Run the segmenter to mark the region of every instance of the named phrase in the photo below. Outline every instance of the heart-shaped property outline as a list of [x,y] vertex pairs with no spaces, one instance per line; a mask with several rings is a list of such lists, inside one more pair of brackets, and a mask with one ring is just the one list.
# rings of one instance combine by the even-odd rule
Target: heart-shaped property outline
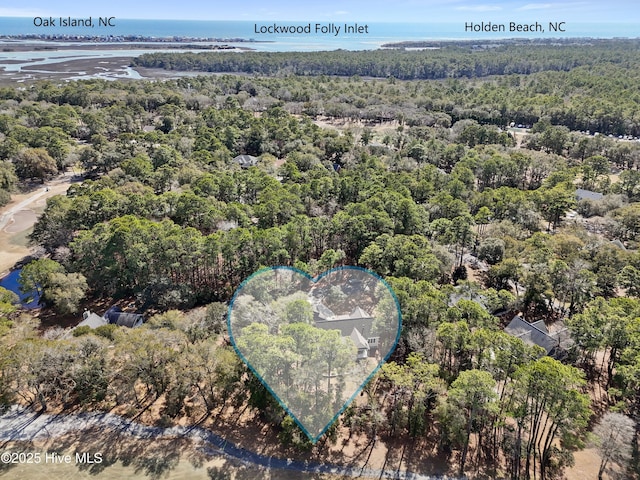
[[[244,363],[253,373],[275,399],[287,414],[291,416],[296,423],[314,445],[352,402],[388,359],[396,348],[400,337],[402,325],[402,315],[399,301],[390,285],[376,273],[364,268],[355,266],[343,266],[330,269],[314,277],[307,273],[294,267],[286,266],[276,266],[263,268],[255,272],[243,281],[235,291],[228,308],[227,315],[227,329],[231,343],[236,353]],[[398,318],[397,331],[393,344],[385,355],[354,392],[344,403],[339,410],[321,431],[315,436],[309,432],[303,424],[274,390],[269,385],[256,370],[237,346],[231,325],[232,310],[235,302],[245,286],[254,278],[272,270],[290,270],[308,279],[314,285],[333,272],[344,270],[356,270],[367,274],[375,278],[387,289],[394,301]]]

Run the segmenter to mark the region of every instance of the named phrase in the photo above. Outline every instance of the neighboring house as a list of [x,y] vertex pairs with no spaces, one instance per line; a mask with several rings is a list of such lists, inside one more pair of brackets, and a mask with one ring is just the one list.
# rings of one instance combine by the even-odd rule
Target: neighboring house
[[604,195],[600,193],[588,190],[582,189],[577,189],[575,194],[576,196],[577,201],[586,200],[584,199],[588,200],[597,201],[602,199]]
[[97,328],[104,325],[108,324],[108,322],[105,318],[87,310],[83,314],[83,321],[78,324],[75,328],[81,327],[83,326],[87,326],[93,329]]
[[103,316],[100,316],[88,310],[83,313],[83,320],[75,328],[83,326],[88,326],[93,329],[110,324],[132,328],[138,327],[144,323],[144,318],[141,314],[121,312],[123,311],[117,306],[111,306]]
[[573,341],[567,328],[562,328],[550,334],[543,320],[532,323],[526,321],[517,314],[505,329],[505,332],[521,339],[525,343],[529,345],[537,345],[543,348],[549,356],[557,359],[566,356],[567,351],[573,346]]
[[250,155],[237,155],[233,160],[233,162],[239,164],[241,168],[247,168],[258,165],[258,158]]
[[114,324],[120,326],[125,326],[130,328],[134,328],[142,325],[144,321],[144,317],[140,314],[123,312],[118,306],[112,306],[105,314],[104,316],[108,321],[109,324]]
[[361,307],[355,307],[353,311],[348,314],[342,315],[336,315],[325,305],[321,303],[314,305],[314,311],[315,327],[327,330],[340,330],[342,337],[349,337],[354,343],[358,350],[357,359],[365,359],[378,348],[379,336],[373,335],[373,324],[374,318],[366,312]]

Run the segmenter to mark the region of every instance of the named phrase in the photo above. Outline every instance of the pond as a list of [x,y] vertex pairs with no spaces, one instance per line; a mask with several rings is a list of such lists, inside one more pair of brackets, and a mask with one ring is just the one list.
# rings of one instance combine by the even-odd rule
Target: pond
[[[16,269],[11,272],[0,280],[0,286],[15,293],[20,297],[20,301],[23,308],[30,309],[38,308],[39,295],[35,292],[33,292],[26,294],[21,293],[18,281],[21,269]],[[31,302],[26,302],[31,298]]]

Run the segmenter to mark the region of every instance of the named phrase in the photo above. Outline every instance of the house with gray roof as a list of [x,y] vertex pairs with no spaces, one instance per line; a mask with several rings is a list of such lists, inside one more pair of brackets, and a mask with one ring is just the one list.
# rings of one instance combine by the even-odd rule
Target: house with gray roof
[[601,193],[583,189],[577,189],[575,194],[577,201],[585,200],[589,200],[596,201],[601,200],[605,196]]
[[505,328],[505,332],[518,338],[528,345],[536,345],[542,347],[546,352],[550,356],[557,359],[566,356],[566,352],[572,347],[574,342],[571,338],[569,330],[563,327],[551,333],[549,331],[545,323],[541,320],[533,323],[529,323],[517,314]]
[[369,349],[369,346],[367,341],[355,327],[351,333],[350,337],[357,349],[357,359],[359,360],[367,358]]
[[378,350],[379,336],[375,335],[373,331],[373,325],[374,317],[357,305],[350,313],[338,315],[334,314],[327,306],[322,303],[318,303],[313,305],[315,326],[325,330],[340,330],[342,337],[349,337],[357,347],[358,351],[357,359],[366,359],[372,351]]
[[239,155],[234,158],[233,157],[233,162],[238,164],[242,168],[249,168],[258,164],[258,158],[251,155]]
[[138,327],[144,323],[144,318],[141,314],[124,312],[117,306],[111,306],[102,317],[97,314],[88,310],[83,313],[83,319],[75,328],[83,326],[87,326],[93,329],[110,324],[132,328]]
[[100,316],[95,313],[86,310],[83,314],[83,319],[75,328],[86,326],[91,327],[89,328],[95,329],[101,326],[108,324],[108,322],[105,318]]

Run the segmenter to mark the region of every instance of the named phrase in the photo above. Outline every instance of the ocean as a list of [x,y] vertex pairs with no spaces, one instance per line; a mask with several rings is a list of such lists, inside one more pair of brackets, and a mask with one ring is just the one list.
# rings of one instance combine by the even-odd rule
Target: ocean
[[[465,21],[454,23],[396,23],[358,22],[358,28],[352,28],[356,33],[345,33],[346,26],[353,27],[355,22],[324,21],[276,22],[278,26],[310,27],[310,33],[257,33],[256,30],[273,30],[274,21],[194,21],[113,19],[111,27],[98,25],[98,17],[92,18],[94,27],[59,27],[59,17],[54,17],[57,26],[34,26],[34,18],[0,17],[0,35],[90,35],[115,37],[133,35],[148,37],[182,37],[257,40],[255,43],[243,43],[225,42],[231,45],[249,47],[259,51],[313,51],[343,49],[354,50],[376,49],[386,43],[405,41],[436,40],[474,40],[508,38],[613,38],[622,37],[635,38],[639,36],[638,25],[631,23],[566,23],[564,31],[536,33],[500,32],[465,32]],[[316,23],[319,27],[316,34]]]

